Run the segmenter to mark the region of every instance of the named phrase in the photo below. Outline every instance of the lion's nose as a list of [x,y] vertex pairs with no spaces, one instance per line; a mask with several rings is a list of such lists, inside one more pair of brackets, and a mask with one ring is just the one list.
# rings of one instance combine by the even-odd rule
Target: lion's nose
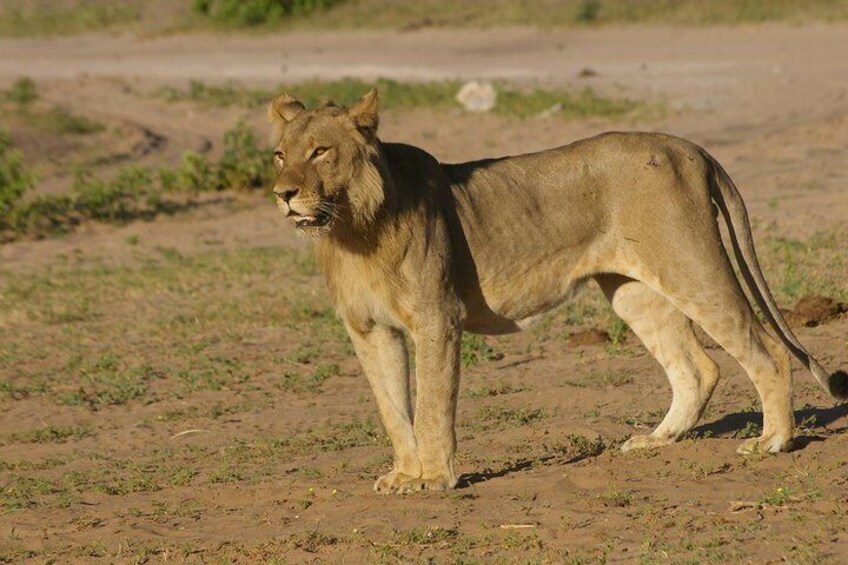
[[278,197],[284,200],[288,204],[291,199],[299,192],[299,188],[290,187],[288,188],[275,188],[273,192]]

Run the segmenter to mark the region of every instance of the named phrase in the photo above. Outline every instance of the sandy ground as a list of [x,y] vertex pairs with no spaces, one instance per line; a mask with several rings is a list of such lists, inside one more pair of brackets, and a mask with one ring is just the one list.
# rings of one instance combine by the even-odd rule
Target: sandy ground
[[[144,559],[252,562],[278,556],[282,562],[455,561],[587,561],[844,562],[848,557],[847,411],[813,387],[811,377],[796,370],[798,418],[809,422],[799,451],[750,461],[736,456],[734,434],[756,419],[753,387],[724,353],[712,349],[725,376],[696,439],[651,453],[620,455],[613,449],[589,457],[566,439],[572,434],[613,444],[660,418],[668,403],[668,387],[655,362],[634,341],[623,354],[600,347],[569,348],[529,333],[496,341],[504,358],[474,366],[464,376],[465,391],[509,384],[516,392],[484,398],[464,396],[460,406],[460,459],[463,487],[454,494],[378,498],[369,491],[389,452],[383,443],[333,451],[279,453],[279,472],[256,480],[174,487],[119,496],[97,493],[75,504],[0,511],[0,546],[26,547],[62,562],[96,558],[77,549],[102,542],[107,560],[134,560],[140,543],[154,547]],[[686,137],[704,146],[723,163],[744,193],[758,239],[768,234],[802,239],[820,231],[843,231],[848,213],[848,57],[848,26],[769,26],[724,28],[620,28],[537,32],[529,29],[264,35],[259,37],[179,36],[146,40],[127,37],[87,37],[46,40],[0,40],[0,89],[24,74],[37,80],[45,103],[60,104],[109,124],[109,132],[92,142],[74,145],[12,131],[27,157],[42,167],[41,191],[65,191],[70,181],[68,163],[106,155],[105,171],[131,162],[152,165],[176,162],[184,149],[204,150],[241,116],[262,128],[262,111],[170,104],[146,95],[162,84],[182,84],[189,79],[266,86],[311,78],[388,77],[403,79],[481,78],[574,87],[590,86],[604,93],[663,103],[669,109],[662,117],[617,123],[534,118],[526,120],[425,110],[385,112],[381,124],[383,139],[416,143],[446,162],[543,149],[610,129],[662,130]],[[329,422],[376,418],[376,410],[354,360],[340,348],[333,353],[343,369],[320,394],[304,397],[277,391],[262,399],[237,391],[198,394],[181,402],[206,406],[218,401],[256,403],[254,408],[224,422],[209,419],[175,427],[156,419],[170,404],[135,404],[99,411],[56,405],[36,397],[0,403],[2,433],[23,432],[49,422],[93,426],[98,434],[56,446],[0,444],[0,460],[21,461],[95,450],[120,458],[150,449],[190,424],[209,431],[177,440],[219,454],[234,442],[293,436]],[[81,252],[91,265],[137,266],[166,246],[187,256],[213,249],[241,249],[270,244],[302,251],[304,246],[263,197],[229,197],[186,214],[118,228],[90,225],[62,239],[14,242],[0,247],[2,270],[39,276]],[[828,367],[848,366],[847,321],[844,317],[800,332],[800,337]],[[481,407],[502,401],[509,406],[543,410],[548,417],[525,426],[473,427]],[[633,377],[622,384],[584,385],[590,375],[623,373]],[[162,518],[155,508],[179,507],[188,499],[204,510]],[[787,503],[772,504],[767,497],[781,488],[793,489]],[[333,543],[302,542],[317,532],[335,539]],[[130,250],[124,243],[130,235],[141,243]],[[281,334],[285,340],[297,343],[297,333]],[[587,67],[597,74],[580,78]]]

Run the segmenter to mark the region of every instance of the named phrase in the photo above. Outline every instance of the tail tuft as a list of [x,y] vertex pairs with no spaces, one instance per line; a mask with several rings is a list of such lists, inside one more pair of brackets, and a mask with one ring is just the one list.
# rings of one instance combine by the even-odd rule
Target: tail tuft
[[848,400],[848,371],[840,370],[829,375],[828,380],[828,388],[831,395],[840,400]]

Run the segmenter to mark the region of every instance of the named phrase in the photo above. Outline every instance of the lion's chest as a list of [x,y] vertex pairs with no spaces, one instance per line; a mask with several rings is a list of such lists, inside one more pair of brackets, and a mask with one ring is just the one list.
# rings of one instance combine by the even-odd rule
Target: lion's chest
[[337,259],[332,269],[327,272],[328,283],[339,314],[346,322],[365,328],[375,323],[384,325],[409,327],[409,317],[399,298],[403,293],[404,282],[396,272],[392,272],[380,265],[354,257],[343,256]]

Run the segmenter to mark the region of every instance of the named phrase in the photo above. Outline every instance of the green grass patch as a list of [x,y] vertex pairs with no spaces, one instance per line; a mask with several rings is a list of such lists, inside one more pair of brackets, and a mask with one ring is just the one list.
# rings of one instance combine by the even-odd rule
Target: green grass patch
[[312,370],[306,373],[295,371],[289,371],[285,372],[277,385],[279,389],[287,392],[306,393],[313,393],[320,392],[325,381],[330,378],[339,374],[339,366],[336,364],[320,364]]
[[387,438],[378,433],[378,429],[370,419],[364,421],[335,424],[319,427],[304,433],[299,434],[291,438],[287,438],[274,442],[273,447],[281,447],[299,450],[316,448],[321,451],[330,452],[342,451],[354,447],[379,444],[383,445],[387,444]]
[[16,443],[64,443],[70,440],[76,440],[91,436],[93,433],[91,429],[87,427],[73,426],[56,426],[53,425],[25,432],[20,432],[9,434],[4,437],[0,437],[0,445],[4,445]]
[[37,84],[29,77],[22,77],[15,82],[9,90],[0,92],[0,101],[5,103],[0,109],[0,116],[16,118],[31,127],[48,132],[67,135],[86,135],[99,132],[105,129],[104,125],[92,119],[74,114],[65,108],[61,107],[54,107],[47,110],[35,107],[34,102],[39,99]]
[[848,281],[844,275],[848,270],[848,255],[844,252],[848,244],[848,231],[817,232],[809,237],[803,239],[771,236],[759,241],[757,247],[760,262],[770,286],[779,303],[786,304],[806,295],[817,294],[848,302]]
[[86,135],[103,131],[105,127],[102,123],[87,117],[74,114],[65,108],[61,107],[54,107],[48,110],[39,112],[27,108],[19,110],[17,115],[29,125],[48,132],[69,135]]
[[804,22],[845,20],[848,16],[848,3],[844,0],[813,0],[806,2],[787,0],[577,0],[493,0],[485,2],[451,2],[447,0],[421,0],[417,2],[389,2],[378,0],[364,0],[355,2],[345,2],[312,18],[302,18],[294,23],[311,28],[388,28],[415,29],[425,27],[469,28],[524,25],[548,28],[555,27],[594,26],[608,24],[736,25],[774,21]]
[[137,398],[146,396],[150,380],[163,377],[161,373],[149,366],[129,367],[118,357],[111,354],[92,359],[85,359],[80,356],[73,357],[65,366],[65,370],[72,375],[71,380],[81,383],[75,390],[59,395],[59,403],[75,406],[86,406],[94,410],[111,405],[121,405]]
[[[387,109],[425,107],[447,109],[460,107],[454,98],[462,85],[461,81],[408,82],[382,78],[372,82],[351,78],[330,81],[311,81],[290,85],[281,85],[273,90],[248,88],[238,84],[211,85],[194,79],[186,88],[164,87],[154,92],[155,96],[167,101],[188,101],[216,106],[241,106],[251,108],[264,106],[277,94],[284,91],[289,92],[310,108],[332,101],[338,105],[349,106],[370,89],[376,87],[380,93],[381,107]],[[497,101],[494,112],[506,116],[526,118],[542,114],[572,119],[591,117],[620,118],[660,108],[637,101],[603,96],[588,87],[577,91],[539,88],[525,89],[505,83],[496,83]]]
[[[0,343],[4,344],[0,357],[0,402],[10,402],[42,395],[57,403],[99,410],[108,406],[156,402],[161,399],[188,397],[199,391],[254,390],[261,385],[267,393],[278,394],[279,388],[302,393],[317,391],[339,371],[339,362],[352,354],[344,328],[327,306],[328,300],[317,275],[308,268],[307,253],[272,246],[228,251],[217,250],[187,257],[177,253],[155,255],[133,268],[82,267],[48,272],[38,276],[5,272],[0,277]],[[297,340],[286,340],[280,346],[245,355],[228,348],[243,340],[252,341],[258,328],[283,333],[296,330]],[[293,366],[290,360],[302,357],[301,344],[313,344],[313,351],[320,351],[320,363]],[[280,381],[282,371],[294,372],[298,376]],[[289,290],[281,294],[278,281],[285,280]],[[108,350],[93,345],[110,343]]]
[[482,361],[488,361],[500,359],[504,356],[497,352],[488,344],[483,336],[469,333],[463,333],[460,354],[460,359],[463,366],[467,368],[478,364]]
[[330,29],[414,29],[428,27],[474,28],[498,26],[578,27],[611,24],[728,25],[783,21],[797,23],[843,21],[848,17],[848,1],[844,0],[659,0],[499,0],[464,2],[444,0],[420,0],[416,2],[377,0],[182,0],[167,7],[164,15],[162,3],[118,2],[111,0],[66,0],[58,3],[45,0],[6,0],[0,8],[0,36],[17,37],[112,31],[144,30],[152,33],[210,29],[268,31],[285,28]]
[[536,423],[546,418],[547,414],[543,409],[519,408],[514,408],[503,406],[487,406],[480,410],[475,420],[476,423],[471,425],[477,427],[483,430],[496,429],[501,429],[531,425]]
[[107,30],[137,22],[140,18],[142,7],[132,2],[96,1],[49,2],[42,0],[7,0],[0,9],[0,37],[23,37],[35,35],[62,35]]

